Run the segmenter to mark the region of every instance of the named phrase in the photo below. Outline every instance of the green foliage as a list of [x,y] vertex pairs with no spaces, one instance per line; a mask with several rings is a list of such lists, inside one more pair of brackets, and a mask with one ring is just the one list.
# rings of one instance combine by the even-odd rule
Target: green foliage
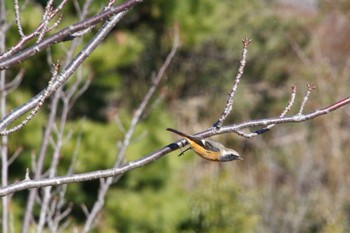
[[[142,3],[131,11],[81,67],[80,74],[93,79],[89,90],[83,94],[70,111],[65,133],[72,136],[66,138],[60,156],[59,175],[65,175],[73,160],[75,173],[106,169],[114,165],[118,151],[117,143],[123,140],[125,132],[106,115],[106,109],[114,109],[124,129],[128,129],[133,112],[140,103],[152,83],[153,75],[162,64],[171,46],[171,28],[175,23],[179,26],[182,45],[161,85],[168,99],[153,98],[150,104],[159,103],[148,107],[136,129],[126,153],[126,161],[136,160],[173,141],[175,137],[164,129],[174,126],[174,121],[187,123],[175,113],[197,111],[186,106],[187,97],[205,98],[205,108],[200,110],[198,124],[192,128],[217,118],[222,110],[226,96],[236,72],[242,46],[240,40],[246,36],[254,40],[249,48],[246,69],[239,89],[236,94],[234,112],[227,121],[231,123],[258,117],[276,116],[284,109],[289,97],[290,86],[300,74],[304,83],[318,71],[320,75],[318,80],[323,88],[322,101],[327,102],[342,89],[333,85],[337,80],[328,77],[332,70],[321,60],[314,63],[323,63],[312,70],[302,67],[291,45],[296,44],[304,51],[309,46],[312,32],[309,25],[301,18],[289,18],[275,12],[274,5],[265,1],[197,0],[153,0]],[[239,166],[247,169],[238,170],[236,166],[228,167],[243,176],[231,178],[222,166],[218,175],[199,166],[194,168],[193,164],[202,160],[191,152],[181,157],[176,156],[178,152],[165,156],[155,163],[126,173],[109,191],[97,232],[257,232],[270,224],[268,217],[264,216],[264,204],[270,204],[274,218],[281,222],[285,216],[280,217],[280,211],[290,211],[307,202],[326,204],[320,196],[327,191],[326,186],[329,182],[334,190],[346,190],[342,183],[337,184],[333,175],[338,175],[339,180],[346,183],[347,160],[337,160],[342,152],[346,151],[347,141],[327,135],[339,131],[343,135],[348,135],[346,117],[332,121],[313,123],[321,129],[315,130],[312,124],[304,126],[311,133],[301,136],[290,128],[279,129],[280,135],[268,134],[253,142],[256,153],[251,149],[244,151],[244,143],[227,138],[225,144],[243,149],[245,161]],[[23,148],[23,153],[11,166],[11,180],[23,178],[26,168],[31,166],[31,155],[37,156],[47,118],[47,111],[43,108],[34,119],[20,131],[9,136],[9,150],[11,154],[18,148]],[[47,85],[50,75],[44,51],[22,64],[27,72],[19,90],[9,95],[8,110],[20,105]],[[307,224],[300,227],[305,232],[346,232],[348,210],[341,209],[338,205],[332,209],[318,206],[305,212]],[[75,204],[71,215],[78,224],[86,220],[79,206],[85,205],[90,209],[96,200],[99,180],[84,183],[68,185],[66,199]],[[42,6],[29,4],[22,16],[24,32],[30,31],[41,21]],[[51,47],[53,58],[63,60],[71,41]],[[25,203],[25,195],[13,198],[14,222],[18,223],[22,213],[20,207]],[[76,21],[74,7],[70,5],[64,12],[61,27]],[[18,41],[18,31],[11,29],[8,33],[7,43],[11,45]],[[316,168],[321,177],[310,178],[302,173]],[[185,99],[181,108],[172,108],[171,102],[181,98]],[[46,170],[51,162],[52,147],[44,164]],[[325,15],[330,4],[322,0],[322,10]],[[346,12],[347,4],[338,1],[336,5]],[[101,2],[93,2],[93,9],[100,9]],[[291,144],[305,137],[308,142]],[[17,74],[15,69],[6,74],[11,77]],[[335,209],[339,212],[335,215],[327,215]],[[248,196],[245,191],[250,188],[253,194]],[[255,182],[257,187],[245,187]],[[297,194],[311,199],[299,199]],[[287,135],[288,143],[281,140]],[[38,216],[37,207],[32,215]],[[69,81],[66,88],[72,84],[74,79]],[[336,122],[343,127],[336,128]],[[91,39],[86,35],[84,41]],[[347,196],[343,194],[334,199]],[[197,124],[192,118],[191,124]]]
[[[94,71],[98,73],[107,73],[116,68],[122,66],[129,64],[136,61],[140,54],[143,49],[143,45],[141,39],[132,34],[125,31],[116,31],[109,36],[98,48],[94,53],[94,56],[91,56],[88,60],[91,66],[95,67]],[[108,56],[105,55],[108,54]]]
[[191,213],[189,220],[183,222],[180,228],[182,232],[255,232],[255,228],[258,220],[258,218],[254,213],[254,207],[246,202],[242,193],[238,185],[232,182],[230,178],[222,176],[217,180],[209,178],[205,179],[201,182],[200,186],[195,189],[190,199]]
[[[37,155],[42,139],[42,130],[44,129],[46,121],[46,117],[44,111],[39,111],[33,119],[33,120],[21,129],[14,133],[9,135],[8,146],[9,151],[9,155],[11,155],[17,151],[17,150],[22,151],[20,159],[15,160],[13,164],[11,164],[10,169],[11,169],[10,178],[14,180],[19,178],[23,179],[27,168],[29,168],[31,163],[32,157],[33,155]],[[12,109],[16,106],[18,106],[26,102],[30,98],[30,94],[26,91],[22,90],[20,91],[16,91],[12,93],[8,96],[8,100],[7,105],[8,109]],[[7,128],[11,128],[17,125],[24,120],[27,115],[26,115],[18,119]]]
[[[176,225],[185,212],[186,207],[186,203],[182,201],[175,195],[182,193],[177,191],[175,187],[170,188],[164,188],[160,191],[157,191],[149,189],[144,189],[137,192],[124,190],[118,190],[110,192],[108,198],[108,202],[106,205],[107,216],[113,216],[113,218],[108,218],[108,223],[122,232],[175,232]],[[170,177],[164,177],[168,179]]]
[[[68,156],[64,157],[68,160],[64,162],[66,162],[69,166],[72,156],[78,148],[78,162],[76,166],[76,172],[80,172],[106,168],[110,167],[114,162],[115,152],[115,143],[117,139],[117,125],[108,125],[101,123],[85,120],[77,120],[79,121],[70,122],[67,126],[70,131],[75,132],[72,136],[72,139],[65,145],[63,153]],[[84,163],[80,163],[79,161],[84,161]]]
[[[213,17],[215,12],[218,8],[217,2],[212,1],[208,0],[202,1],[194,0],[196,1],[189,1],[183,0],[179,1],[175,9],[175,13],[174,15],[175,21],[178,21],[181,31],[182,44],[189,47],[194,46],[199,46],[203,40],[213,33],[217,32],[217,28],[214,26],[216,23],[215,17]],[[191,17],[187,16],[191,15]]]
[[213,180],[206,178],[201,179],[199,185],[187,191],[183,190],[183,182],[177,182],[185,176],[176,173],[165,177],[167,181],[164,187],[160,190],[145,187],[140,190],[116,189],[109,193],[108,201],[106,204],[108,218],[105,220],[121,232],[229,232],[254,232],[255,227],[258,219],[253,213],[254,207],[241,201],[243,197],[237,185],[228,179],[223,177],[217,180]]
[[[246,90],[250,90],[254,93],[243,93],[238,104],[237,113],[246,112],[246,108],[254,109],[250,115],[255,118],[257,114],[264,115],[271,110],[272,106],[279,107],[275,103],[285,96],[285,92],[272,92],[263,85],[278,87],[285,87],[293,76],[298,65],[298,58],[291,47],[291,42],[303,47],[308,44],[308,29],[303,20],[296,19],[292,21],[275,14],[272,10],[260,1],[206,1],[202,2],[193,8],[192,17],[180,17],[181,34],[184,39],[185,52],[179,53],[174,72],[174,78],[170,80],[175,87],[175,92],[180,92],[182,96],[193,96],[211,94],[212,107],[219,106],[213,112],[220,112],[222,105],[216,104],[223,102],[226,97],[221,94],[229,91],[227,84],[231,83],[237,71],[237,64],[241,57],[241,39],[247,37],[253,40],[249,48],[247,64],[243,78]],[[189,50],[186,46],[194,47],[186,38],[187,34],[202,38],[191,41],[196,41],[195,49]],[[192,24],[193,28],[189,28],[190,23],[186,24],[187,20],[192,20],[198,15],[198,23]],[[211,31],[201,30],[202,24],[207,24]],[[188,1],[181,7],[190,6],[193,1]],[[200,36],[199,30],[209,36]],[[249,101],[252,97],[256,99],[256,102]]]

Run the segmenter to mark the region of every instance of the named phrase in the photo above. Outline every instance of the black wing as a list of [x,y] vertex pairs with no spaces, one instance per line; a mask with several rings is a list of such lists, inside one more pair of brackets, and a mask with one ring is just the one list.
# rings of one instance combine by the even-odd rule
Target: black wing
[[215,142],[210,140],[201,140],[202,142],[202,146],[203,144],[204,148],[210,151],[219,152],[220,150],[218,146],[216,145],[219,144]]

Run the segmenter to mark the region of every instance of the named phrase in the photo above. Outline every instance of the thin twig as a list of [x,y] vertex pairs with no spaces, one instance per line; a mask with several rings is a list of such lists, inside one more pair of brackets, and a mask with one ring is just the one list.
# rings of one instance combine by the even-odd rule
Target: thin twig
[[[266,132],[270,129],[276,125],[274,124],[270,124],[270,125],[251,133],[244,133],[244,132],[239,130],[235,132],[239,135],[246,138],[251,138],[255,136],[259,135]],[[292,87],[292,91],[290,99],[286,107],[279,117],[281,118],[286,116],[286,115],[291,109],[295,101],[296,93],[296,87],[294,84]]]
[[49,82],[48,86],[45,90],[44,93],[39,100],[37,105],[35,107],[30,113],[22,122],[15,126],[10,129],[1,131],[0,134],[2,136],[8,135],[12,133],[17,131],[23,127],[36,115],[38,111],[42,106],[44,102],[50,94],[52,86],[56,77],[58,73],[59,64],[57,63],[58,64],[54,64],[55,69],[51,79]]
[[38,39],[37,39],[36,43],[40,42],[44,36],[47,31],[48,26],[51,14],[52,15],[54,15],[53,8],[52,6],[53,0],[49,0],[46,5],[44,13],[42,19],[42,24],[43,26],[39,31]]
[[63,17],[63,14],[60,14],[58,18],[54,24],[47,29],[47,32],[49,32],[57,28],[61,22]]
[[[23,79],[25,72],[23,68],[22,68],[13,80],[5,84],[5,88],[7,91],[9,93],[16,89],[19,85]],[[4,90],[0,90],[1,93]]]
[[16,23],[19,34],[21,37],[22,38],[26,36],[24,35],[21,23],[20,16],[20,12],[18,11],[20,11],[19,7],[18,0],[14,0],[14,4],[15,18]]
[[250,39],[246,38],[242,40],[243,45],[242,56],[239,67],[238,72],[235,78],[234,84],[230,92],[229,92],[225,107],[219,119],[214,125],[215,129],[218,130],[222,127],[223,122],[227,117],[231,111],[233,106],[234,98],[234,96],[236,92],[242,76],[244,71],[245,64],[246,64],[247,55],[248,49],[247,51],[248,46],[251,41]]
[[23,147],[18,147],[8,161],[9,166],[10,165],[16,160],[23,150]]
[[307,102],[311,93],[311,92],[317,87],[312,84],[307,84],[308,89],[305,96],[304,97],[302,103],[300,107],[298,115],[299,114],[300,116],[303,112],[305,105]]

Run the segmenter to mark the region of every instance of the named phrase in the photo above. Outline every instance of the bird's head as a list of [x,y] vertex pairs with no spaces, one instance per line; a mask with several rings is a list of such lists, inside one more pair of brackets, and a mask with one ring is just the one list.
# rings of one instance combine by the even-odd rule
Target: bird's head
[[238,152],[232,149],[225,148],[222,152],[222,154],[220,158],[221,163],[222,162],[226,162],[234,160],[243,160],[243,158],[241,158]]

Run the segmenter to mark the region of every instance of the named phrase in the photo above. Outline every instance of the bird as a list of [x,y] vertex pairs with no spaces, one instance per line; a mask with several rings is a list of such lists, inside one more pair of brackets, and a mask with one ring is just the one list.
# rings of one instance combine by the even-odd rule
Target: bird
[[[228,148],[227,148],[220,143],[215,141],[206,139],[206,140],[199,137],[189,135],[172,128],[167,128],[167,130],[185,138],[185,139],[189,144],[191,149],[202,158],[212,161],[225,162],[236,160],[244,160],[240,156],[238,152],[232,149]],[[181,156],[185,151],[180,154]]]

